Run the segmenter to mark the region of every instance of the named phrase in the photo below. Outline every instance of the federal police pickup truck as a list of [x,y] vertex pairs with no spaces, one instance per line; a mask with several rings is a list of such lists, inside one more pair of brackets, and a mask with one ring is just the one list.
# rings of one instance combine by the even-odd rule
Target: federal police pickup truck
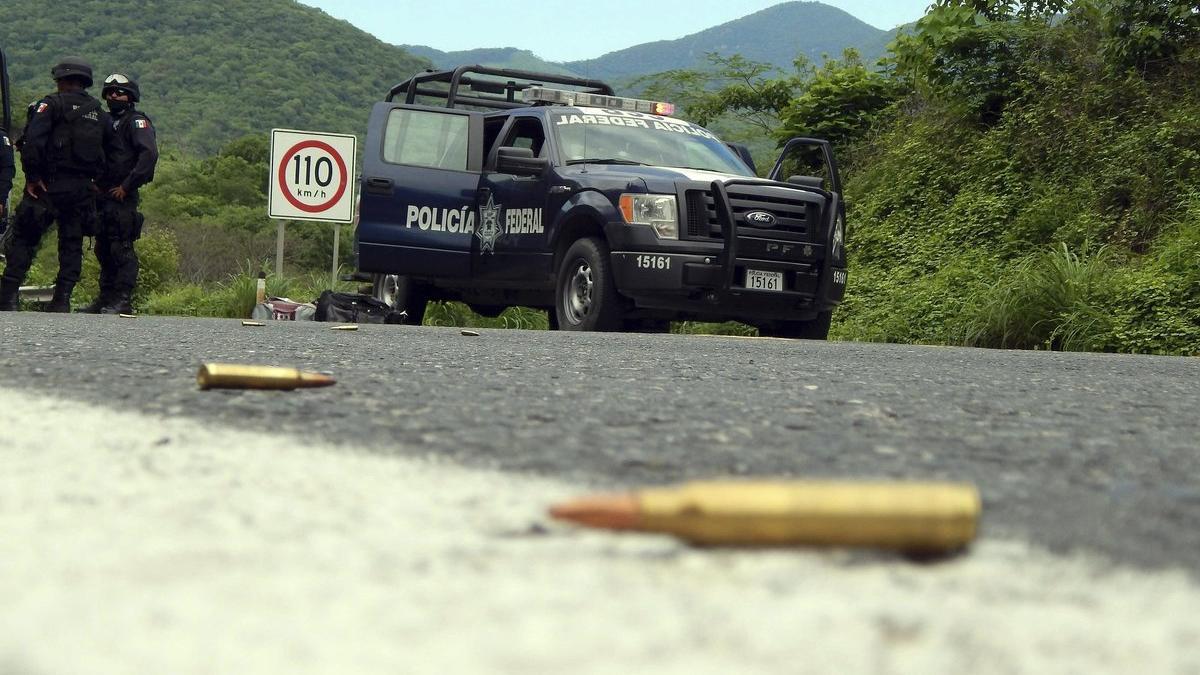
[[[618,97],[605,83],[557,75],[465,66],[453,70],[424,72],[394,87],[372,110],[365,149],[356,245],[359,277],[372,279],[375,297],[408,312],[410,323],[420,323],[428,300],[460,299],[481,315],[494,316],[512,304],[548,309],[551,327],[567,330],[665,330],[671,320],[740,321],[757,326],[764,335],[819,339],[827,336],[833,308],[842,300],[847,280],[844,217],[839,176],[829,143],[811,138],[789,141],[767,179],[758,178],[745,147],[725,144],[702,127],[671,117],[671,104]],[[792,175],[784,171],[798,164],[820,166],[822,175]]]

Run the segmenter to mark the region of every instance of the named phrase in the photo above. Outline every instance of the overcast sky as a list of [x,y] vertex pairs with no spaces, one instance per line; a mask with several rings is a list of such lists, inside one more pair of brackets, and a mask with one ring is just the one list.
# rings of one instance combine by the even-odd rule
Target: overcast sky
[[[318,7],[334,17],[344,19],[388,43],[426,45],[446,52],[483,47],[515,47],[528,50],[549,61],[568,61],[590,58],[646,42],[679,38],[781,3],[777,0],[590,0],[522,1],[498,0],[301,0],[302,4]],[[921,17],[931,0],[825,0],[825,4],[835,6],[875,27],[887,30]]]

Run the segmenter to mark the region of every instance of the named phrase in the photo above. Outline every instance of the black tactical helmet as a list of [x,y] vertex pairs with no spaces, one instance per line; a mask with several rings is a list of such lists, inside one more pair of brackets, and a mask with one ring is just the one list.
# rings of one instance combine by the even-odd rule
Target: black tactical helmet
[[130,101],[135,103],[140,100],[140,90],[136,81],[121,73],[115,73],[105,78],[101,96],[106,98],[109,92],[113,90],[123,91],[129,95]]
[[93,85],[92,69],[90,65],[83,59],[76,57],[65,57],[61,62],[53,67],[51,72],[53,79],[57,81],[64,78],[73,76],[79,78],[84,81],[84,88],[89,87]]

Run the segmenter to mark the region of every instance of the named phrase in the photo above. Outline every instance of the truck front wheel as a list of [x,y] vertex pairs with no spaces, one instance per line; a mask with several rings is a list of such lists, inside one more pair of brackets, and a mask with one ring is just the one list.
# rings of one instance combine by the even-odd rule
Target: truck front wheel
[[556,317],[559,330],[592,331],[614,331],[621,327],[622,311],[620,298],[616,290],[606,242],[599,238],[591,237],[577,240],[568,249],[562,260],[557,274],[556,293]]
[[396,311],[403,311],[407,313],[406,325],[421,325],[427,304],[427,298],[418,284],[407,276],[386,274],[373,274],[372,293],[374,298],[383,302]]

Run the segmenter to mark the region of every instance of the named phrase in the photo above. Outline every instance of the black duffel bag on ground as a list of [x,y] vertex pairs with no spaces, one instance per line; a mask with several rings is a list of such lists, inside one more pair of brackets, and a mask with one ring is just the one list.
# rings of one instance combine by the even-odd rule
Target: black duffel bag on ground
[[365,294],[343,293],[326,290],[320,296],[316,304],[315,320],[320,321],[345,323],[384,324],[382,323],[397,324],[404,323],[405,313],[392,310],[388,305],[379,300]]

